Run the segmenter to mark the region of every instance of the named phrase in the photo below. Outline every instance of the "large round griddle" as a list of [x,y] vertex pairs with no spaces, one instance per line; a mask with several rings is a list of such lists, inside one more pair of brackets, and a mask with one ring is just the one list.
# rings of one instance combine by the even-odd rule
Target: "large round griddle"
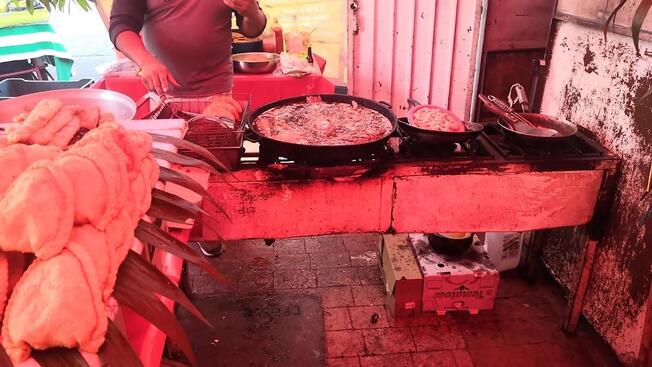
[[[336,164],[383,154],[385,151],[387,142],[398,126],[397,118],[391,110],[383,105],[374,101],[356,96],[329,94],[314,95],[295,97],[280,100],[263,106],[254,111],[249,117],[247,124],[251,132],[255,135],[254,140],[259,142],[261,154],[265,152],[272,152],[280,157],[295,161],[313,164]],[[274,108],[299,103],[306,103],[308,97],[321,97],[322,102],[329,103],[351,103],[355,101],[358,105],[378,112],[391,122],[392,129],[384,136],[368,143],[345,145],[308,145],[286,142],[264,136],[256,127],[255,122],[260,115]]]

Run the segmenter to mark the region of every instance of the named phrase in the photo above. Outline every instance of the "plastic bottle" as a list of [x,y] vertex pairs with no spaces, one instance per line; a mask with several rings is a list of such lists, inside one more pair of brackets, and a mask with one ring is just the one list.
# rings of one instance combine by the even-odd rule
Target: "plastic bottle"
[[524,233],[518,232],[487,232],[484,237],[484,248],[491,261],[498,271],[504,271],[516,268],[519,264],[521,256],[521,252],[523,243]]
[[306,57],[306,42],[304,32],[301,31],[298,25],[297,15],[296,14],[293,18],[292,26],[289,32],[285,33],[285,40],[286,52],[304,57]]
[[280,24],[279,23],[277,18],[274,18],[273,23],[271,29],[275,36],[275,53],[279,54],[283,52],[284,46],[284,39],[283,30]]
[[276,53],[276,38],[275,34],[271,29],[267,29],[263,34],[261,37],[263,42],[263,51],[266,52],[272,53]]
[[312,51],[312,48],[309,44],[307,51],[307,59],[308,63],[312,64],[314,63],[314,59]]

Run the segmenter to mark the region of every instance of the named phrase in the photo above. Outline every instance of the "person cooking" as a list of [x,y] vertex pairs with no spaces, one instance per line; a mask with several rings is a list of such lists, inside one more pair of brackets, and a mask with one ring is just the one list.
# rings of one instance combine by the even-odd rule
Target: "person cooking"
[[114,0],[110,18],[109,36],[116,48],[140,67],[143,80],[148,89],[157,93],[190,96],[207,96],[231,92],[233,71],[231,56],[231,23],[232,13],[236,14],[237,24],[244,36],[251,38],[258,37],[265,29],[267,20],[259,5],[257,0]]
[[[210,96],[230,93],[233,86],[233,69],[231,57],[232,38],[231,31],[232,13],[236,15],[237,24],[244,36],[251,38],[258,37],[266,27],[267,19],[256,0],[113,0],[110,22],[109,35],[115,47],[140,67],[143,80],[148,89],[159,94],[170,94],[180,96]],[[222,244],[213,242],[199,242],[200,250],[207,256],[218,256],[223,250]]]

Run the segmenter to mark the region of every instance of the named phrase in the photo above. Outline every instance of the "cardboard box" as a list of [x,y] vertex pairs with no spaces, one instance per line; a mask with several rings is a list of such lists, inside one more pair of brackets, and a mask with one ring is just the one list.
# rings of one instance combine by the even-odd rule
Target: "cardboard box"
[[450,311],[467,311],[473,314],[477,314],[479,310],[492,309],[499,282],[499,274],[484,251],[482,244],[476,236],[473,246],[463,255],[455,257],[437,254],[429,244],[426,235],[410,235],[409,240],[416,256],[423,276],[423,295],[422,308],[423,312],[436,311],[440,316]]
[[423,286],[423,279],[418,266],[417,260],[408,241],[407,235],[383,235],[379,244],[379,255],[381,269],[387,294],[386,303],[394,317],[408,316],[420,312]]

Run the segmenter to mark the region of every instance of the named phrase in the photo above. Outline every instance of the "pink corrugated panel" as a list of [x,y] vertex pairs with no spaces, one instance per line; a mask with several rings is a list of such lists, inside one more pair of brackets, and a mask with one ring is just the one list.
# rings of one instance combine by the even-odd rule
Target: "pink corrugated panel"
[[463,118],[467,118],[469,113],[476,56],[481,0],[358,0],[359,10],[349,13],[357,18],[349,23],[357,25],[357,33],[351,37],[354,67],[349,78],[349,88],[357,95],[391,103],[399,116],[405,115],[408,96],[425,103],[430,103],[451,109],[454,113]]

